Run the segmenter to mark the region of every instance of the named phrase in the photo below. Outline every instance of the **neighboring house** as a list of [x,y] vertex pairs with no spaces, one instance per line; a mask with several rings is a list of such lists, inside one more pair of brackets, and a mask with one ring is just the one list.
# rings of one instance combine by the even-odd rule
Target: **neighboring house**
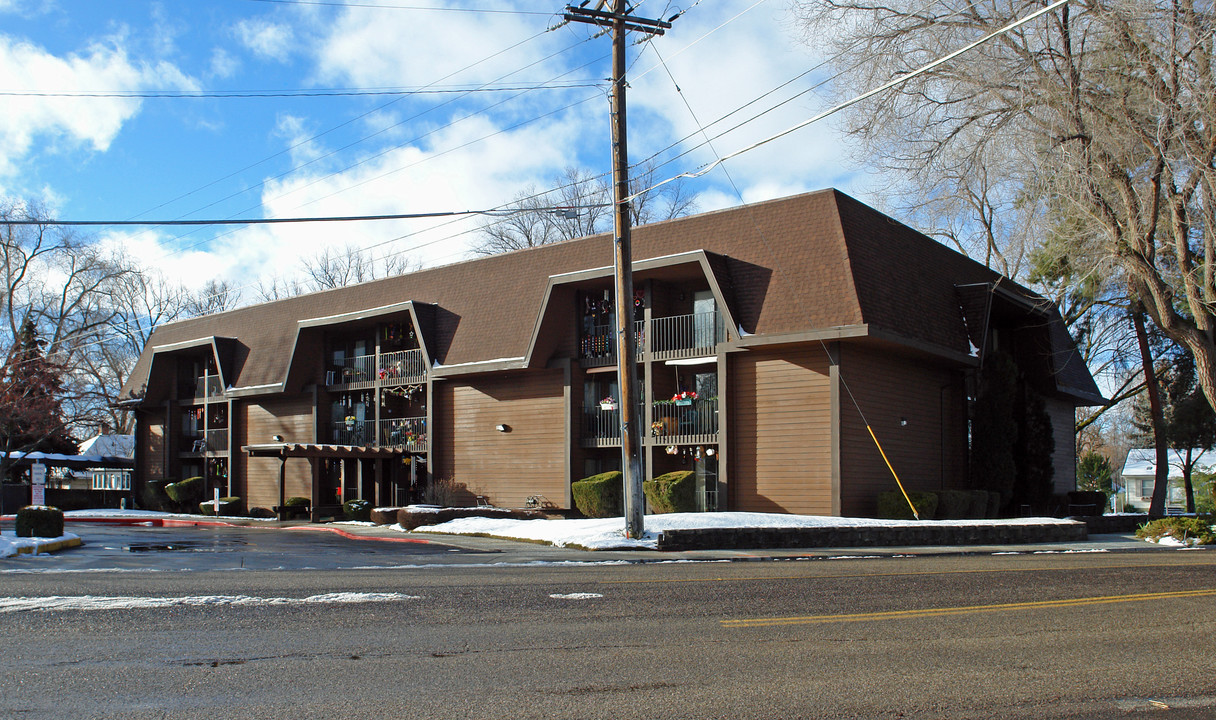
[[[968,394],[981,361],[995,348],[1013,355],[1032,387],[1046,397],[1055,432],[1056,490],[1074,489],[1073,408],[1101,402],[1101,396],[1052,303],[838,191],[828,190],[639,227],[633,231],[634,299],[647,477],[683,468],[696,470],[702,508],[837,515],[873,515],[876,495],[896,486],[866,427],[867,420],[909,491],[967,487]],[[278,507],[286,496],[308,496],[317,515],[342,500],[361,496],[383,506],[416,501],[425,487],[452,481],[500,506],[517,507],[539,501],[570,508],[570,482],[620,465],[619,412],[612,333],[612,238],[602,235],[465,262],[160,326],[153,334],[121,395],[138,422],[136,484],[197,475],[250,507]],[[672,402],[680,392],[697,393],[691,403]]]
[[[1155,484],[1156,452],[1154,448],[1137,448],[1130,450],[1121,471],[1121,492],[1124,509],[1135,508],[1142,511],[1147,510],[1151,501]],[[1166,510],[1186,510],[1184,475],[1186,450],[1168,450],[1169,465]],[[1190,458],[1195,459],[1194,472],[1216,473],[1216,451],[1197,448],[1191,450]]]

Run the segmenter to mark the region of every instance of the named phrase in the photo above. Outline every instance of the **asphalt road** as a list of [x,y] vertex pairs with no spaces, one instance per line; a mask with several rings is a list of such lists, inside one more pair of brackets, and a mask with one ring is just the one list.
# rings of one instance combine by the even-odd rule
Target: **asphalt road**
[[[112,551],[168,563],[168,568],[62,572],[57,559],[38,559],[37,572],[9,572],[18,561],[0,561],[0,598],[56,596],[193,598],[218,595],[262,599],[257,605],[188,605],[122,610],[0,610],[0,716],[24,718],[352,718],[392,716],[421,718],[1216,718],[1216,683],[1210,640],[1216,636],[1216,555],[1212,551],[847,559],[792,562],[496,565],[497,555],[441,546],[380,548],[373,564],[365,562],[376,545],[310,533],[275,535],[290,540],[292,558],[314,557],[311,571],[284,561],[277,569],[174,569],[188,551]],[[291,599],[341,592],[398,594],[377,602],[287,603]]]

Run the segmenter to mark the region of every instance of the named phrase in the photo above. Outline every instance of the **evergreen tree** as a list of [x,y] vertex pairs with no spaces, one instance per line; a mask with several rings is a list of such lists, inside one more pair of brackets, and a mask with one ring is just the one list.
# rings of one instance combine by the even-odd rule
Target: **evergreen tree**
[[1020,407],[1016,458],[1017,474],[1014,486],[1014,502],[1020,505],[1025,504],[1039,511],[1047,510],[1054,490],[1054,465],[1053,456],[1055,445],[1052,423],[1044,400],[1037,392],[1027,389]]
[[1001,507],[1007,506],[1013,498],[1017,468],[1015,450],[1018,434],[1018,425],[1013,412],[1017,396],[1018,375],[1016,365],[1011,357],[1002,353],[993,353],[987,359],[978,379],[978,392],[972,409],[971,426],[971,455],[970,470],[971,482],[975,487],[1001,493]]
[[61,404],[64,368],[46,357],[43,343],[32,320],[27,319],[23,324],[0,372],[0,451],[36,451],[71,454],[76,453],[76,446],[68,434]]
[[1096,452],[1091,451],[1084,454],[1078,463],[1077,472],[1077,489],[1087,491],[1101,491],[1110,494],[1113,488],[1112,483],[1113,470],[1108,459],[1104,456]]

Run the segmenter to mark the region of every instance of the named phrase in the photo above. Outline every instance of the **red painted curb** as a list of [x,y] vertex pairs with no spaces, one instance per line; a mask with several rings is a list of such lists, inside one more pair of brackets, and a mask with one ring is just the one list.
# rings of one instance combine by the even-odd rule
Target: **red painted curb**
[[435,544],[434,541],[416,538],[397,538],[361,535],[352,533],[336,528],[320,526],[309,526],[297,526],[275,529],[294,530],[323,531],[335,533],[348,539],[359,540],[369,540],[383,542],[391,542],[424,544]]

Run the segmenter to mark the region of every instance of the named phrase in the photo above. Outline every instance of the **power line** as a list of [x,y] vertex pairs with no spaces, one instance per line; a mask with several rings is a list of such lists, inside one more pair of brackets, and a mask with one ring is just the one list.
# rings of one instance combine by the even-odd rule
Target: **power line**
[[430,6],[377,4],[362,2],[339,2],[335,0],[246,0],[250,2],[258,2],[270,4],[336,7],[348,7],[366,9],[386,9],[464,13],[517,15],[530,16],[553,16],[554,12],[465,8]]
[[50,92],[46,91],[0,91],[0,97],[74,98],[141,99],[227,99],[392,96],[459,94],[523,91],[554,89],[572,89],[602,86],[602,81],[570,81],[560,84],[549,83],[433,89],[427,87],[411,89],[339,89],[317,90],[247,91],[75,91]]
[[350,222],[419,219],[475,215],[501,215],[527,211],[552,212],[563,210],[597,208],[611,203],[572,206],[568,205],[513,210],[501,208],[491,209],[372,215],[309,217],[226,219],[129,220],[69,220],[47,219],[0,220],[0,225],[39,226],[145,226],[152,225],[175,226],[224,225],[262,225],[291,223]]

